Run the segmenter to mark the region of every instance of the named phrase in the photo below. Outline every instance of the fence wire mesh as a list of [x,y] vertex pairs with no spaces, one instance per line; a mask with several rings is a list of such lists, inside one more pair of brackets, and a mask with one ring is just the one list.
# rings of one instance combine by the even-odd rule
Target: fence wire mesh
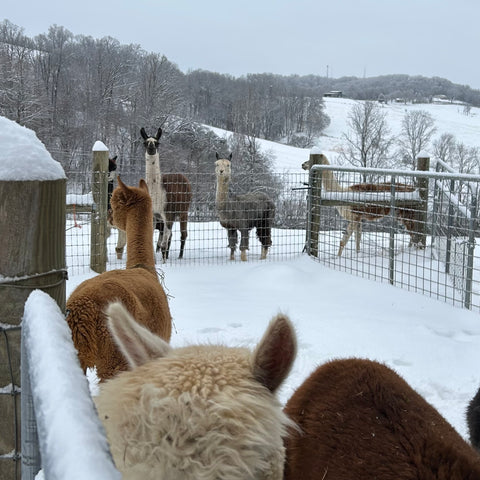
[[[245,175],[231,186],[231,194],[244,194],[253,188],[268,194],[275,203],[275,215],[272,227],[272,243],[266,261],[285,260],[301,255],[305,251],[326,266],[430,296],[458,306],[480,310],[480,262],[475,247],[478,234],[476,221],[477,193],[480,177],[433,172],[419,172],[327,166],[316,167],[309,173],[284,173],[263,179],[255,177],[255,181]],[[230,263],[227,232],[220,223],[215,203],[216,180],[213,173],[189,176],[193,196],[188,216],[188,236],[183,259],[178,259],[180,247],[180,232],[178,220],[173,224],[169,259],[162,265],[161,252],[156,253],[159,268],[186,265],[221,264]],[[91,178],[85,179],[71,171],[68,175],[67,260],[70,276],[90,273],[90,251],[92,244],[90,232],[92,205]],[[124,268],[128,243],[121,259],[117,257],[118,230],[111,228],[106,242],[107,254],[107,269]],[[248,262],[261,259],[262,247],[253,228],[249,236]],[[137,185],[141,174],[133,172],[121,173],[122,180],[129,185]],[[315,170],[335,184],[317,179],[317,186],[312,186],[312,174]],[[155,229],[153,241],[156,246],[160,233]],[[241,260],[237,247],[236,262]]]
[[[310,238],[310,249],[316,246],[318,237],[318,251],[313,252],[318,261],[330,267],[377,281],[388,282],[399,287],[443,300],[454,305],[480,310],[480,252],[475,249],[478,235],[476,213],[478,184],[480,177],[422,172],[401,172],[392,170],[322,167],[314,167],[322,179],[315,179],[312,171],[310,182],[312,195],[310,201],[311,215],[309,232],[314,231],[314,241]],[[328,183],[333,175],[336,182],[333,189]],[[355,189],[359,183],[363,187]]]
[[[183,259],[178,259],[180,248],[180,231],[179,222],[175,221],[172,228],[170,254],[164,266],[174,266],[198,264],[218,264],[230,262],[230,250],[228,246],[227,230],[220,224],[215,202],[215,176],[211,174],[197,174],[189,177],[192,188],[192,200],[188,215],[188,236],[186,241]],[[275,203],[275,213],[272,224],[272,244],[267,256],[267,261],[287,259],[302,253],[305,242],[305,235],[308,175],[303,173],[288,173],[271,175],[263,181],[256,176],[255,185],[266,185],[262,188],[255,187],[251,189],[249,179],[244,177],[240,183],[231,186],[232,195],[242,195],[253,190],[266,193]],[[93,200],[89,188],[85,188],[86,184],[91,186],[91,179],[84,181],[72,171],[68,174],[67,191],[67,263],[70,275],[90,273],[90,251],[92,244],[90,232]],[[110,228],[107,240],[107,269],[124,268],[128,246],[128,242],[122,258],[117,258],[116,249],[119,237],[118,229]],[[262,246],[253,227],[249,236],[248,261],[260,260]],[[128,174],[121,173],[121,178],[125,184],[137,186],[140,176],[133,173]],[[156,247],[160,233],[159,230],[155,228],[153,242]],[[156,257],[159,265],[163,262],[159,251]],[[237,245],[236,260],[240,261],[239,245]],[[246,215],[252,216],[247,210]]]

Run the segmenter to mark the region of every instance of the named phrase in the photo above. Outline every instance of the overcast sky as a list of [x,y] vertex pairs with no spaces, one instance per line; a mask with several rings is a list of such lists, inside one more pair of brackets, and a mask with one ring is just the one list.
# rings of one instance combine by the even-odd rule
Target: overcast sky
[[310,74],[334,77],[348,76],[367,77],[388,74],[403,74],[442,77],[480,90],[480,66],[477,49],[480,45],[480,0],[339,0],[324,2],[320,0],[244,0],[238,1],[218,0],[83,0],[72,2],[53,0],[0,0],[2,17],[25,29],[25,34],[31,37],[46,32],[51,25],[63,26],[75,35],[89,35],[95,38],[110,36],[125,44],[139,44],[145,51],[163,54],[183,71],[201,69],[239,76],[249,73]]

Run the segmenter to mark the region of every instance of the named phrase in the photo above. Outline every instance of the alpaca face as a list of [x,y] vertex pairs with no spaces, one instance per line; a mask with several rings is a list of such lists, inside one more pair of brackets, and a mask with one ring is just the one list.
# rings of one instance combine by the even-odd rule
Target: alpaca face
[[215,173],[218,179],[222,179],[229,180],[231,176],[231,163],[229,160],[225,159],[218,159],[215,163]]
[[129,479],[164,479],[203,480],[282,480],[284,460],[283,438],[290,423],[274,394],[288,374],[296,352],[296,341],[292,325],[286,317],[278,316],[271,323],[254,351],[217,345],[197,345],[174,349],[167,343],[138,324],[120,303],[113,303],[107,308],[108,328],[132,370],[118,374],[115,378],[103,384],[96,402],[100,418],[104,424],[117,468]]

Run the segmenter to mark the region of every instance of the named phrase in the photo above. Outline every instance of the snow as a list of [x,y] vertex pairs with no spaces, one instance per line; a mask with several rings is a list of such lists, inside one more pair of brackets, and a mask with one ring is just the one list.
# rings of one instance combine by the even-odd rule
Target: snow
[[[28,361],[39,434],[46,434],[41,440],[44,477],[54,479],[120,478],[120,475],[108,460],[108,447],[100,421],[96,415],[87,380],[80,367],[75,349],[72,343],[70,330],[59,308],[50,296],[36,289],[29,296],[25,305],[25,312],[22,324]],[[90,448],[78,448],[79,445],[88,445]]]
[[96,141],[92,148],[92,151],[107,151],[109,150],[104,143],[100,141]]
[[[254,347],[261,337],[271,317],[280,312],[288,313],[295,326],[298,337],[298,355],[292,371],[278,395],[283,403],[318,365],[335,358],[360,357],[384,362],[396,371],[431,404],[466,438],[465,408],[479,387],[478,356],[480,349],[480,322],[478,314],[392,286],[330,269],[299,253],[297,257],[285,261],[243,262],[215,265],[157,266],[164,269],[166,290],[170,297],[170,306],[174,322],[172,345],[177,346],[201,342]],[[81,410],[96,424],[91,407],[79,399],[79,389],[83,395],[88,387],[78,367],[74,372],[64,366],[75,357],[65,322],[41,295],[31,295],[25,309],[25,324],[32,332],[40,349],[31,359],[35,375],[42,378],[41,392],[49,400],[37,405],[41,420],[49,425],[53,451],[62,452],[61,467],[70,464],[89,479],[89,464],[96,468],[95,460],[86,460],[86,456],[104,448],[102,441],[94,441],[85,433],[86,425],[79,421]],[[472,108],[469,116],[462,115],[454,105],[416,105],[434,115],[439,134],[449,132],[469,146],[477,146],[480,123],[479,109]],[[348,99],[325,99],[327,112],[333,121],[312,151],[325,153],[334,164],[341,144],[341,133],[345,131],[348,109],[356,102]],[[301,165],[308,157],[311,151],[261,140],[262,149],[275,152],[275,171],[301,171]],[[404,111],[414,107],[407,105],[393,105],[387,109],[393,134],[398,133]],[[86,275],[71,275],[67,283],[67,297],[82,280],[96,275],[92,272]],[[0,159],[14,146],[0,142]],[[96,389],[94,372],[89,371],[90,389],[95,394]],[[65,445],[73,443],[76,447],[67,455]],[[58,340],[52,343],[53,331],[58,329]],[[84,453],[78,445],[86,445]],[[214,128],[223,135],[229,134]]]
[[62,179],[66,178],[65,173],[60,163],[54,160],[46,149],[45,145],[39,140],[34,131],[20,125],[4,117],[0,117],[0,181],[22,181],[37,180],[44,181]]

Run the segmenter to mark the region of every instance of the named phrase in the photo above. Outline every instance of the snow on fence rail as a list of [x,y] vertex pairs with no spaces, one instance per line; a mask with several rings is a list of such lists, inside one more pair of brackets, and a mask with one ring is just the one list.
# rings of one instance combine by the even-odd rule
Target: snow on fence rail
[[45,478],[49,480],[91,480],[97,478],[104,480],[119,480],[121,476],[114,466],[109,450],[103,427],[97,415],[90,393],[87,379],[80,367],[76,351],[71,340],[71,333],[60,309],[52,298],[40,290],[34,290],[27,299],[22,325],[22,480],[33,480],[41,467]]

